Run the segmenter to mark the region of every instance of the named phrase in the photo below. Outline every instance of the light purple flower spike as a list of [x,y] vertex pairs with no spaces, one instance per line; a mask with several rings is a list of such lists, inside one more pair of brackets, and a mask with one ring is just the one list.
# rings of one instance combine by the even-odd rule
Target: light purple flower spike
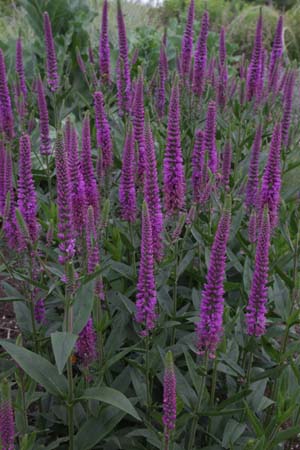
[[58,89],[59,85],[59,78],[57,70],[57,62],[54,42],[52,32],[51,22],[48,13],[44,11],[44,34],[46,53],[46,63],[47,79],[50,90],[54,92]]

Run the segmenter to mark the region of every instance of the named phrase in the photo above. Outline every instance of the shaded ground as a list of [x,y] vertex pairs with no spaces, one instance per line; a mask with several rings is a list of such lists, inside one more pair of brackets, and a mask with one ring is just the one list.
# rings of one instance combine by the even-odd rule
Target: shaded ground
[[16,337],[18,334],[18,328],[15,319],[15,317],[12,303],[6,302],[0,302],[0,338],[3,339],[8,339]]

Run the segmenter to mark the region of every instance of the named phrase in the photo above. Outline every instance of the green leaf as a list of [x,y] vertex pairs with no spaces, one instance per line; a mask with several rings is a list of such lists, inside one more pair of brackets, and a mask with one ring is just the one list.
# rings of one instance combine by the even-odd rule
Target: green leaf
[[123,393],[114,389],[107,387],[101,387],[97,388],[91,388],[86,390],[80,398],[81,399],[87,399],[98,400],[104,403],[108,404],[117,408],[132,416],[138,420],[141,420],[136,410],[131,403]]
[[222,445],[223,447],[227,448],[231,448],[232,444],[234,444],[243,433],[246,428],[246,424],[242,424],[230,418],[226,425],[223,436]]
[[46,359],[24,348],[0,339],[0,343],[3,347],[24,371],[33,379],[44,387],[50,394],[61,397],[65,397],[67,395],[68,387],[66,378],[58,373],[57,369]]
[[192,249],[193,250],[189,250],[181,261],[177,269],[177,280],[180,276],[186,269],[189,265],[193,259],[194,255],[194,250]]
[[74,302],[73,317],[74,315],[73,330],[74,334],[79,334],[82,330],[86,324],[90,316],[93,307],[94,297],[94,279],[83,286],[80,287],[77,292],[75,298]]
[[300,433],[300,426],[294,426],[278,433],[275,438],[272,442],[274,446],[282,442],[286,442]]
[[264,435],[264,430],[262,425],[259,420],[249,407],[247,403],[245,401],[244,403],[245,407],[248,419],[249,419],[250,423],[252,428],[256,434],[256,436],[260,438],[260,437]]
[[56,332],[51,334],[51,339],[56,365],[59,373],[62,374],[65,365],[67,360],[71,353],[76,341],[78,337],[77,335],[67,332]]
[[87,420],[79,430],[75,438],[75,450],[87,450],[95,448],[96,444],[107,436],[123,418],[125,414],[124,412],[118,412],[117,414],[115,408],[109,407],[104,409],[98,417],[93,417]]

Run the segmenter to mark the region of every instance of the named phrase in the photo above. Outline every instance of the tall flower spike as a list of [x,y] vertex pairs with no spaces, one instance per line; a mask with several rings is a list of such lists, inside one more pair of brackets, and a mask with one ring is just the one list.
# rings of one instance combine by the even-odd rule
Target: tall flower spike
[[144,86],[143,75],[142,70],[139,70],[139,74],[138,79],[136,85],[134,102],[132,110],[133,121],[134,131],[134,136],[136,141],[138,145],[138,178],[143,185],[145,170],[145,146],[144,123],[144,118],[145,114],[144,109]]
[[200,130],[196,130],[194,147],[192,157],[192,177],[193,199],[195,203],[200,203],[200,199],[202,194],[202,183],[203,172],[205,161],[204,133],[204,132]]
[[179,90],[178,81],[176,78],[172,88],[169,110],[168,124],[167,137],[167,141],[163,165],[164,200],[165,209],[168,215],[171,215],[177,212],[183,208],[185,204],[185,183],[183,157],[182,155],[180,129],[180,119]]
[[154,257],[157,261],[161,260],[163,252],[162,234],[163,228],[163,216],[162,212],[158,178],[157,167],[153,138],[149,119],[147,119],[145,125],[146,162],[146,166],[144,190],[144,196],[148,206],[152,229],[153,247],[153,251]]
[[249,165],[248,176],[248,180],[246,190],[246,194],[245,203],[247,208],[249,209],[257,206],[259,187],[259,159],[261,146],[262,136],[262,128],[261,124],[259,124],[256,131],[251,151],[250,161]]
[[201,96],[204,90],[206,69],[207,61],[207,41],[209,26],[209,16],[206,10],[203,15],[202,20],[201,28],[194,57],[193,85],[193,91],[196,95]]
[[165,112],[165,97],[166,99],[165,87],[167,76],[166,60],[167,61],[165,50],[165,47],[162,43],[160,48],[159,65],[159,83],[156,94],[156,103],[158,114],[158,115],[161,119],[164,116]]
[[43,298],[41,298],[37,300],[34,306],[34,315],[35,319],[38,324],[42,324],[45,322],[46,316],[46,312],[45,303]]
[[131,126],[130,129],[126,136],[124,148],[123,152],[122,167],[119,191],[119,198],[121,209],[121,215],[122,219],[133,223],[136,219],[137,211],[136,197],[135,180],[135,165],[134,142],[134,135]]
[[214,359],[217,346],[220,341],[223,330],[222,321],[223,323],[224,297],[224,282],[226,263],[226,250],[230,227],[231,217],[231,203],[230,198],[228,195],[225,202],[225,207],[220,220],[218,226],[211,251],[208,271],[205,284],[202,293],[202,299],[200,307],[200,319],[197,325],[196,331],[197,337],[197,346],[200,353],[207,352],[210,357]]
[[51,155],[51,143],[49,131],[49,119],[46,99],[43,84],[41,78],[39,77],[36,84],[37,90],[37,98],[39,113],[40,138],[40,151],[41,155]]
[[192,54],[193,44],[193,33],[194,19],[195,9],[194,0],[190,0],[187,17],[186,26],[182,41],[181,52],[181,75],[184,79],[188,79],[190,68]]
[[52,33],[52,29],[50,19],[48,13],[44,11],[44,34],[46,53],[46,63],[47,79],[50,90],[54,92],[58,89],[59,83],[59,78],[57,70],[57,62],[54,42]]
[[85,192],[86,196],[87,206],[92,205],[94,210],[95,220],[97,222],[99,218],[100,200],[99,196],[99,192],[96,181],[94,173],[92,158],[91,144],[90,125],[90,119],[88,114],[84,119],[83,123],[82,132],[82,141],[81,164],[82,172],[85,188]]
[[280,16],[278,20],[276,29],[272,48],[269,65],[269,90],[272,90],[272,83],[271,81],[273,77],[274,70],[277,64],[279,63],[283,53],[283,16]]
[[118,96],[119,114],[122,115],[125,113],[129,113],[130,109],[131,93],[131,85],[129,64],[128,55],[128,50],[125,24],[121,6],[120,0],[118,0],[117,5],[117,17],[118,29],[119,51],[119,55],[117,63],[117,80]]
[[35,243],[38,237],[39,227],[37,221],[37,202],[36,195],[32,173],[31,158],[31,149],[30,138],[27,134],[23,134],[20,139],[19,146],[19,174],[17,190],[18,194],[18,207],[27,226],[32,243]]
[[216,103],[213,101],[209,101],[206,119],[205,134],[205,147],[208,153],[209,157],[208,165],[212,173],[216,173],[218,166],[218,157],[216,145]]
[[251,101],[253,97],[256,97],[257,91],[258,82],[261,70],[261,54],[263,50],[262,43],[263,21],[262,17],[262,13],[260,10],[260,14],[258,20],[256,29],[255,40],[250,64],[248,68],[247,79],[247,97],[248,101]]
[[227,89],[227,80],[228,78],[227,69],[226,65],[219,67],[218,83],[217,88],[217,98],[218,106],[222,109],[224,108],[226,103]]
[[84,367],[86,368],[95,360],[97,356],[96,345],[96,335],[95,331],[93,327],[93,322],[91,316],[83,329],[79,334],[78,339],[76,343],[76,351],[80,358]]
[[251,287],[248,304],[246,310],[247,334],[254,336],[260,336],[265,333],[266,317],[266,313],[267,311],[266,306],[268,294],[268,290],[267,286],[269,265],[270,232],[270,224],[269,220],[268,209],[264,208],[263,217],[257,244],[255,260],[255,265]]
[[97,145],[101,152],[101,167],[105,173],[112,165],[113,163],[112,143],[109,124],[106,115],[104,104],[103,92],[99,91],[94,94],[95,119],[96,131],[96,135]]
[[176,378],[174,365],[172,352],[168,351],[165,358],[165,370],[164,374],[163,397],[163,420],[164,428],[165,442],[168,443],[170,438],[170,433],[175,429],[176,419]]
[[95,225],[94,212],[93,207],[90,205],[87,211],[86,230],[86,236],[87,258],[87,272],[90,274],[94,272],[96,267],[99,263],[100,260],[99,255],[99,249],[96,229]]
[[[4,56],[2,49],[0,47],[0,108],[1,112],[0,116],[2,123],[2,127],[8,140],[14,138],[14,124],[13,115],[10,96],[7,81],[6,70]],[[1,123],[0,126],[1,129]]]
[[229,190],[230,184],[230,173],[231,169],[232,151],[232,146],[230,140],[225,143],[223,156],[222,167],[222,185],[228,190]]
[[141,249],[141,258],[137,285],[136,306],[136,312],[135,317],[137,322],[141,324],[143,328],[142,335],[148,335],[150,331],[154,328],[157,315],[155,310],[157,299],[157,295],[155,283],[154,270],[153,244],[152,233],[152,228],[148,208],[146,202],[144,202],[142,212],[142,226]]
[[283,100],[284,106],[283,106],[282,129],[282,142],[285,148],[287,147],[289,142],[289,130],[291,122],[292,111],[293,97],[295,83],[295,79],[296,75],[294,69],[288,74],[284,90]]
[[58,237],[60,241],[59,246],[61,253],[59,257],[59,261],[62,265],[71,259],[75,253],[75,238],[73,228],[71,197],[71,190],[68,167],[67,156],[62,135],[58,134],[56,141],[55,148],[56,177],[57,179],[57,193],[58,215]]
[[3,141],[4,140],[0,139],[0,215],[3,215],[5,203],[6,195],[6,187],[5,174],[6,156],[6,152]]
[[222,68],[226,63],[226,42],[225,29],[223,25],[221,28],[219,42],[219,64]]
[[65,135],[65,145],[68,158],[68,167],[70,180],[72,216],[74,230],[77,235],[81,235],[84,229],[86,210],[86,204],[85,187],[81,170],[81,166],[79,158],[77,134],[75,129],[68,120],[66,124]]
[[[12,156],[11,152],[7,149],[5,149],[4,170],[4,184],[3,188],[4,202],[4,225],[3,223],[4,234],[9,248],[17,250],[22,250],[24,242],[20,234],[16,219],[16,213],[15,215],[16,206],[15,195],[13,185],[13,170]],[[7,200],[9,202],[7,205]]]
[[7,381],[5,379],[2,383],[1,395],[2,399],[0,405],[0,441],[2,450],[14,450],[15,447],[14,444],[15,426],[14,421],[14,414],[11,401],[10,393],[10,389]]
[[99,46],[99,61],[100,75],[102,83],[108,83],[110,80],[110,50],[109,46],[108,25],[108,1],[104,0],[103,4],[102,13],[102,22],[100,35]]
[[16,42],[16,50],[15,67],[18,78],[19,83],[21,92],[22,92],[23,98],[26,99],[27,94],[27,90],[25,78],[25,74],[23,62],[23,56],[22,41],[20,37],[19,36]]
[[263,173],[260,197],[260,210],[259,223],[261,223],[261,217],[265,206],[268,206],[271,230],[276,226],[278,217],[278,211],[280,200],[281,176],[281,124],[276,124],[273,132],[268,159]]

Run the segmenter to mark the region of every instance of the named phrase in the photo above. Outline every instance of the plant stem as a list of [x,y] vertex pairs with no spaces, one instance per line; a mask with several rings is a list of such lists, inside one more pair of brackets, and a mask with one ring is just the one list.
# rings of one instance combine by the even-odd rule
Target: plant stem
[[188,445],[187,450],[191,450],[193,449],[196,435],[196,430],[198,422],[199,416],[200,411],[203,397],[206,383],[206,378],[208,363],[208,355],[206,351],[205,355],[204,366],[205,373],[202,377],[201,382],[200,391],[198,395],[198,400],[194,411],[194,415],[192,423],[189,441]]
[[150,344],[150,340],[149,336],[145,336],[145,354],[146,374],[146,379],[147,399],[147,413],[149,421],[150,421],[151,415],[151,398],[150,379],[150,363],[149,356]]
[[133,226],[132,222],[129,222],[129,224],[130,238],[133,249],[132,254],[132,263],[134,274],[135,278],[137,274],[136,267],[135,247],[134,243],[135,243],[134,239]]
[[[177,291],[178,275],[177,277],[179,259],[178,258],[178,240],[176,240],[175,247],[175,275],[173,291],[173,320],[176,320],[177,310]],[[174,325],[172,329],[171,340],[172,347],[175,343],[176,332],[176,328]]]

